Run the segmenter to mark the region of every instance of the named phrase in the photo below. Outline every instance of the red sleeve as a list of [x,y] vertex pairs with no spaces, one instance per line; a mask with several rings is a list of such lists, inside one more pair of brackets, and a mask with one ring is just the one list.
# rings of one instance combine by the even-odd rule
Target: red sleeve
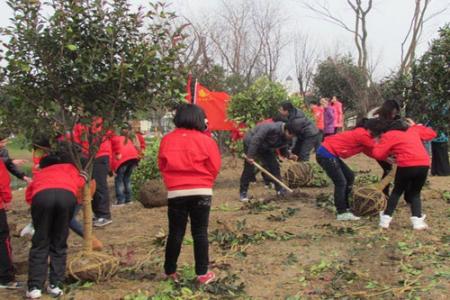
[[374,148],[375,142],[371,135],[366,129],[361,128],[357,129],[356,130],[360,131],[357,136],[357,140],[360,145],[362,145],[363,149],[363,153],[370,157],[373,157],[372,153]]
[[26,189],[25,196],[25,198],[26,202],[31,205],[32,199],[33,187],[33,183],[31,183],[31,185],[30,183]]
[[412,125],[409,130],[412,130],[418,133],[420,137],[423,141],[429,141],[435,138],[437,135],[435,131],[429,127],[428,127],[421,125]]
[[372,151],[372,157],[378,160],[386,160],[390,153],[390,151],[393,145],[393,140],[390,138],[389,133],[386,133],[382,135],[380,140],[379,143],[375,143],[375,144]]
[[145,153],[146,145],[145,139],[141,133],[136,133],[138,140],[140,144],[142,154],[144,151]]
[[208,158],[207,165],[208,168],[211,172],[215,179],[216,178],[220,170],[221,164],[221,157],[219,149],[217,144],[212,138],[208,138],[209,142],[209,144],[207,148],[208,152],[209,160]]

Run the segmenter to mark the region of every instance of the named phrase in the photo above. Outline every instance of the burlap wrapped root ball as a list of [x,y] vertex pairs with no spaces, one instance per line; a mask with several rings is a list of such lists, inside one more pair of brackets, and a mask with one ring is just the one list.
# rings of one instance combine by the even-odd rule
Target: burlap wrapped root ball
[[386,207],[387,203],[387,198],[383,192],[379,189],[375,187],[371,186],[366,186],[354,189],[352,198],[350,202],[350,207],[353,213],[358,216],[370,216],[377,215],[380,211],[384,211]]
[[154,179],[145,182],[140,188],[139,193],[139,202],[146,208],[151,208],[158,207],[167,206],[168,201],[167,200],[167,192],[165,187],[162,181],[158,179]]
[[314,173],[312,168],[310,164],[306,162],[301,162],[287,161],[282,163],[282,177],[284,182],[292,189],[303,187],[307,186],[314,178]]
[[119,262],[117,258],[113,256],[104,253],[91,251],[83,251],[76,254],[70,258],[67,264],[67,269],[69,277],[79,281],[89,281],[96,282],[105,281],[109,279],[117,273],[119,265]]

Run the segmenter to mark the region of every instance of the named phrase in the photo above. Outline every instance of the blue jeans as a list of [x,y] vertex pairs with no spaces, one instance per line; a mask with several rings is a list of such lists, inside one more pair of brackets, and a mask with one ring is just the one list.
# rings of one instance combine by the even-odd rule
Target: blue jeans
[[132,172],[137,165],[138,161],[134,159],[125,162],[121,165],[119,167],[116,172],[115,183],[115,187],[117,202],[117,204],[122,204],[127,203],[131,201],[131,178]]
[[83,237],[83,228],[82,224],[79,223],[76,217],[82,206],[81,204],[77,204],[75,207],[74,213],[72,219],[70,220],[69,227],[74,232],[81,237]]

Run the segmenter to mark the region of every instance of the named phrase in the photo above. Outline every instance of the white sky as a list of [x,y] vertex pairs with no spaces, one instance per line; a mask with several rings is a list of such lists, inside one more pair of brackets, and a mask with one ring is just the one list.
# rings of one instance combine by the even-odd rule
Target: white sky
[[[407,31],[414,8],[414,0],[374,0],[374,9],[369,13],[368,25],[370,52],[374,60],[381,60],[375,74],[379,78],[387,75],[398,66],[400,59],[400,45]],[[279,2],[286,19],[284,33],[287,39],[291,36],[300,31],[307,34],[315,40],[325,55],[338,49],[343,53],[354,52],[351,34],[336,26],[319,19],[315,15],[304,8],[301,0],[267,0]],[[213,18],[222,0],[172,0],[172,9],[179,15],[183,15],[195,20],[205,17]],[[426,23],[417,54],[421,55],[428,47],[429,42],[437,36],[437,29],[450,21],[450,9],[444,13],[432,19]],[[292,65],[293,61],[293,52],[287,47],[284,52],[279,72],[280,80],[288,75],[295,76],[295,70]],[[353,16],[347,5],[345,0],[328,0],[331,9],[344,19],[352,20]],[[12,11],[6,4],[6,0],[0,0],[0,27],[9,25],[9,19],[12,15]],[[450,5],[450,0],[432,0],[428,12],[430,14]],[[146,5],[149,0],[128,0],[135,5]],[[266,0],[253,0],[253,2],[264,1]],[[223,0],[227,1],[241,1],[239,0]]]

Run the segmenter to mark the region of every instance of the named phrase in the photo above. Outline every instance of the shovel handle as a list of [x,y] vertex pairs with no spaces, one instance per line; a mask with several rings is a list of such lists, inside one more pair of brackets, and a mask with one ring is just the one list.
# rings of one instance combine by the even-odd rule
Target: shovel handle
[[[267,170],[260,165],[258,163],[254,162],[255,167],[259,169],[260,171],[264,173],[281,186],[289,192],[292,193],[293,191],[293,190],[289,188],[289,187],[276,177]],[[247,157],[245,154],[243,155],[244,159],[247,159]]]

